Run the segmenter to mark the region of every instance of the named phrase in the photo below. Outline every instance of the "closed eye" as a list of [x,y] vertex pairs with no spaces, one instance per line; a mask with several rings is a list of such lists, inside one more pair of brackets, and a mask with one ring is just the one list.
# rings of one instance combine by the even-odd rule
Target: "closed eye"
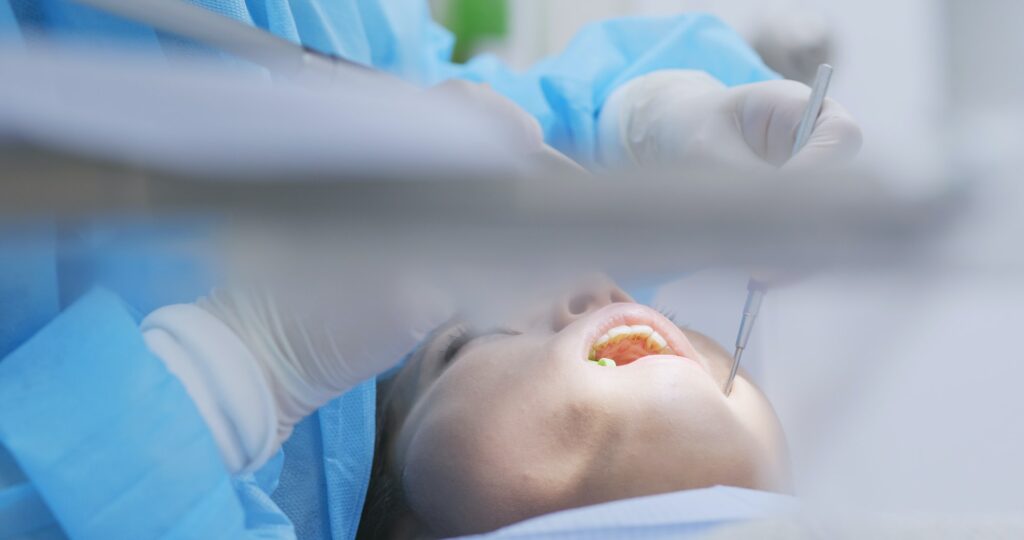
[[453,338],[443,353],[442,361],[442,365],[448,365],[454,362],[458,358],[459,354],[471,344],[485,338],[496,336],[513,336],[523,334],[519,331],[502,327],[495,328],[485,331],[479,331],[465,326],[459,329],[459,333]]

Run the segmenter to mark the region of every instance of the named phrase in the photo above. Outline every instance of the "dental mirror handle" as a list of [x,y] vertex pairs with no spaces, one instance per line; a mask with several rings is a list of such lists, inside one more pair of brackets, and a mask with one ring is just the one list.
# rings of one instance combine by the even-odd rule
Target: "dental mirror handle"
[[809,140],[816,126],[817,121],[821,114],[830,86],[834,70],[833,66],[826,64],[820,64],[813,84],[808,106],[805,110],[798,128],[791,157],[795,156],[802,150]]
[[[736,342],[733,362],[729,376],[723,387],[724,394],[728,397],[731,393],[743,354],[748,342],[762,303],[767,287],[752,278],[748,283],[748,294],[741,323]],[[834,71],[833,67],[827,64],[821,64],[818,69],[807,108],[799,124],[793,147],[792,156],[798,154],[808,142],[823,108]]]
[[765,286],[752,279],[748,284],[748,293],[739,330],[736,341],[732,367],[723,391],[727,396],[731,394],[735,378],[737,374],[742,356],[761,308],[764,296],[767,290]]

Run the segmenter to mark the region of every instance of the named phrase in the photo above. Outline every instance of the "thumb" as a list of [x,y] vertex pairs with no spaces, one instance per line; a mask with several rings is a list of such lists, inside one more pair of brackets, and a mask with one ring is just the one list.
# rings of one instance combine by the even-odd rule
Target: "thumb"
[[793,81],[770,81],[737,87],[732,90],[737,100],[737,113],[744,139],[753,151],[765,161],[778,167],[830,165],[847,161],[856,155],[860,148],[862,140],[860,129],[857,123],[846,109],[833,100],[826,100],[811,136],[804,148],[794,158],[793,151],[797,132],[809,102],[811,91],[807,85]]
[[860,127],[854,118],[843,106],[832,100],[826,100],[823,109],[805,146],[783,167],[787,170],[802,170],[833,166],[846,163],[854,159],[862,147],[863,137]]

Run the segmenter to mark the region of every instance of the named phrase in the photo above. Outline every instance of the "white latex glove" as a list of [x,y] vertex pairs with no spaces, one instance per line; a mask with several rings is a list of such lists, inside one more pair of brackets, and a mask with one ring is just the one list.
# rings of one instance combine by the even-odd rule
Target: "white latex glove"
[[809,99],[810,89],[804,84],[791,81],[772,81],[728,88],[705,72],[684,70],[666,70],[639,77],[617,90],[606,103],[599,120],[599,141],[602,160],[609,166],[634,165],[652,166],[675,165],[691,168],[723,168],[758,171],[781,166],[797,168],[832,165],[852,159],[860,149],[862,139],[858,124],[843,107],[831,100],[827,100],[809,141],[800,153],[790,160],[796,133]]
[[457,79],[453,79],[431,88],[427,91],[439,99],[454,101],[458,105],[482,116],[505,136],[510,145],[524,155],[523,167],[526,172],[551,171],[585,172],[583,168],[570,158],[559,152],[545,143],[542,129],[536,118],[521,108],[518,104],[492,89],[489,85]]
[[446,100],[470,112],[481,115],[515,147],[527,153],[539,150],[544,144],[542,128],[535,118],[509,99],[495,91],[489,85],[453,78],[427,90],[429,96],[442,100]]
[[245,345],[258,365],[269,388],[276,409],[278,446],[288,437],[296,423],[342,393],[391,368],[429,332],[449,318],[453,312],[450,300],[435,290],[405,282],[387,283],[387,290],[326,291],[297,288],[284,293],[219,290],[196,304],[225,323]]

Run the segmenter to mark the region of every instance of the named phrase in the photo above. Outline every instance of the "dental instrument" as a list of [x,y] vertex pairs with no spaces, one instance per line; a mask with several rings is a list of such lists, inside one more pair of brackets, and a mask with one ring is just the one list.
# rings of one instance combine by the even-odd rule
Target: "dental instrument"
[[[768,289],[768,285],[753,278],[748,283],[748,293],[744,308],[740,326],[736,340],[732,366],[728,378],[723,387],[723,392],[727,397],[731,395],[734,383],[744,351],[747,347],[751,333],[760,311],[763,299]],[[799,125],[791,158],[799,153],[807,143],[820,116],[831,81],[834,69],[831,65],[823,64],[818,68],[808,105]]]

